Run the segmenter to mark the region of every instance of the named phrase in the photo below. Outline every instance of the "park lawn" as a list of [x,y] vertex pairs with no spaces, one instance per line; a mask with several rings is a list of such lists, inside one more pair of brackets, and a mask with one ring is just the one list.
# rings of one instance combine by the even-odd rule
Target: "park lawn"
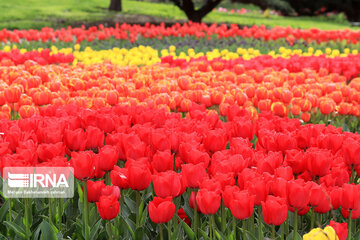
[[[125,16],[144,15],[151,16],[166,20],[186,20],[185,14],[174,5],[170,3],[154,3],[129,0],[123,0],[123,13],[109,12],[106,10],[109,4],[110,0],[28,0],[12,0],[10,1],[0,1],[0,29],[4,28],[13,29],[24,29],[33,28],[38,29],[46,26],[58,28],[81,22],[99,22],[112,20],[117,18],[121,20]],[[342,29],[347,28],[351,28],[348,23],[327,22],[317,17],[293,17],[271,16],[267,18],[260,14],[253,13],[244,15],[232,14],[220,12],[212,12],[203,19],[204,22],[210,23],[214,22],[219,23],[235,23],[243,25],[259,25],[263,24],[269,27],[280,26],[289,26],[299,28]],[[238,8],[245,7],[252,10],[257,9],[257,6],[238,4],[233,7]],[[224,6],[229,7],[229,3],[223,3]]]

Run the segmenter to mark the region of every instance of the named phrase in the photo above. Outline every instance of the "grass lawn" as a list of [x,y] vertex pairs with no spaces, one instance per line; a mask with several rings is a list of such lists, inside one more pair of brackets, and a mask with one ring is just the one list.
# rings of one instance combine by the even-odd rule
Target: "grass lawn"
[[[123,13],[110,13],[106,10],[111,0],[13,0],[9,1],[0,1],[0,29],[5,28],[11,29],[18,28],[39,28],[47,26],[50,27],[65,27],[74,22],[98,22],[116,19],[123,20],[130,16],[136,19],[136,15],[146,15],[156,17],[156,19],[181,20],[186,20],[185,14],[172,4],[142,2],[130,0],[123,0]],[[300,28],[341,29],[350,28],[349,23],[340,23],[325,21],[317,17],[293,17],[271,16],[267,19],[262,15],[253,13],[242,15],[219,12],[212,12],[203,19],[204,22],[235,23],[245,25],[263,24],[270,27],[277,26],[290,26]],[[237,4],[232,7],[238,9],[243,7],[254,10],[258,8],[254,6]],[[229,3],[224,3],[223,6],[229,7]]]

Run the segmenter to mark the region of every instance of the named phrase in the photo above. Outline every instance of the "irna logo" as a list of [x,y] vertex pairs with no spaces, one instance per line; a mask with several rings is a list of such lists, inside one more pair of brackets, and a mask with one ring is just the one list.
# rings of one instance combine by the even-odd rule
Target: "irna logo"
[[58,174],[47,174],[49,173],[43,174],[39,173],[39,174],[15,174],[8,172],[8,183],[9,187],[14,187],[12,188],[19,187],[25,188],[46,187],[52,187],[56,188],[63,187],[69,187],[69,185],[66,179],[65,174],[59,174],[59,176],[56,175]]
[[14,198],[71,198],[74,194],[74,181],[73,168],[69,167],[4,167],[2,176],[1,176],[3,183],[3,192],[5,197]]

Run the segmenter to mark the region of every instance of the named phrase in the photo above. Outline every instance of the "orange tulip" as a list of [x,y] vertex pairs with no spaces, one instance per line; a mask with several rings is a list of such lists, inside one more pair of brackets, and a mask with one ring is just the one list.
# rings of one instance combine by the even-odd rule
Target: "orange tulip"
[[24,105],[19,108],[19,114],[21,118],[28,118],[34,116],[36,112],[36,108],[34,106],[28,105]]

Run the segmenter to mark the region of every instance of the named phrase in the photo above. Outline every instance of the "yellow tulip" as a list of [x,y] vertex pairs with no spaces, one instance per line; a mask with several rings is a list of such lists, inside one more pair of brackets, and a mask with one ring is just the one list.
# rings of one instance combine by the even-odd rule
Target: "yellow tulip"
[[174,45],[170,45],[172,46],[169,46],[169,51],[171,52],[175,52],[176,48]]
[[328,226],[323,229],[319,228],[312,229],[308,234],[303,235],[303,240],[339,240],[338,236],[336,234],[335,229],[330,226]]

